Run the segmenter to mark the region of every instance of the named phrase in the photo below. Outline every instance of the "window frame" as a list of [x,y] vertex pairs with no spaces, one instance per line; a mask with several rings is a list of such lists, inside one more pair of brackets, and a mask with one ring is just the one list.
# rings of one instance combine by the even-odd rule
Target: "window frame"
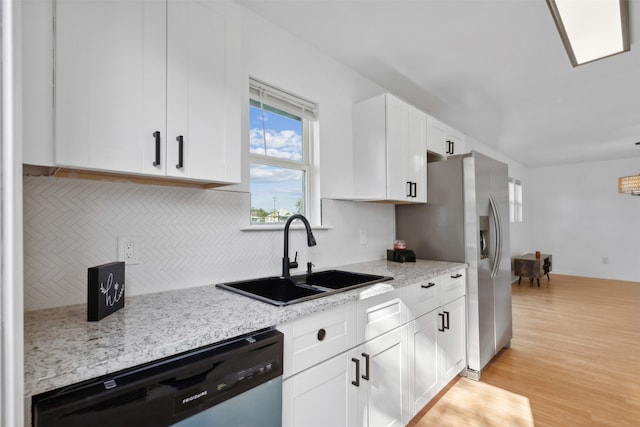
[[510,177],[508,180],[509,204],[509,215],[511,223],[523,222],[523,192],[522,185],[521,181]]
[[[270,166],[303,172],[303,214],[312,225],[321,225],[319,190],[319,169],[316,139],[318,127],[317,112],[317,105],[310,101],[250,77],[249,82],[249,99],[248,106],[250,110],[254,102],[261,104],[255,108],[261,108],[265,105],[300,118],[302,126],[302,157],[301,161],[290,160],[252,152],[249,146],[249,190],[251,194],[251,168],[254,164]],[[254,222],[250,221],[250,225],[260,227],[278,225],[283,225],[285,222]],[[251,218],[251,208],[255,206],[250,206],[249,214]],[[252,131],[249,125],[247,131]],[[278,112],[270,111],[274,114]]]

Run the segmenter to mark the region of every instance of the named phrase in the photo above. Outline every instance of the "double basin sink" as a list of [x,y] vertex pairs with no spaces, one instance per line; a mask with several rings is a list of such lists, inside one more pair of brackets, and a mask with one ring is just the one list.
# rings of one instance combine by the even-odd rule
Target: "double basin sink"
[[282,306],[301,302],[385,281],[392,280],[392,277],[350,272],[339,270],[328,270],[286,277],[267,277],[248,280],[216,284],[217,287],[224,289],[278,306]]

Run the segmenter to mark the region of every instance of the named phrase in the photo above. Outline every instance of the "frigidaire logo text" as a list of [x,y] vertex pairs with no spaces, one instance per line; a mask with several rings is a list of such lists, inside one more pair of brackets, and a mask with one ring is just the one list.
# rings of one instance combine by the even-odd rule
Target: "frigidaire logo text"
[[189,397],[183,399],[181,403],[186,404],[205,396],[208,394],[207,390],[205,390]]

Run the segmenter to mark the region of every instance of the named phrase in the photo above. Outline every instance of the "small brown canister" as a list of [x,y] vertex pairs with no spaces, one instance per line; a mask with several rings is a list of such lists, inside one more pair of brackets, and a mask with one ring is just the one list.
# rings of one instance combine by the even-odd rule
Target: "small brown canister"
[[536,251],[535,254],[535,258],[538,259],[542,256],[541,255],[540,251]]

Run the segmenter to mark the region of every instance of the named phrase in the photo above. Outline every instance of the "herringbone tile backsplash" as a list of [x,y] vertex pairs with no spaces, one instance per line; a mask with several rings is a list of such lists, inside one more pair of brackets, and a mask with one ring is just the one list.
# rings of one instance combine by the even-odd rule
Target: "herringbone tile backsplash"
[[[241,231],[249,225],[250,194],[216,190],[202,190],[46,177],[24,177],[24,301],[25,311],[86,302],[87,268],[117,260],[117,236],[135,237],[140,264],[126,266],[127,296],[206,285],[226,281],[276,274],[280,272],[283,247],[283,231]],[[311,260],[319,268],[383,258],[394,237],[394,210],[392,205],[357,203],[346,201],[322,200],[323,223],[331,229],[314,231],[319,246],[308,248],[302,231],[293,231],[290,238],[291,258],[297,249],[301,267]],[[367,245],[359,245],[359,229],[367,229]]]

